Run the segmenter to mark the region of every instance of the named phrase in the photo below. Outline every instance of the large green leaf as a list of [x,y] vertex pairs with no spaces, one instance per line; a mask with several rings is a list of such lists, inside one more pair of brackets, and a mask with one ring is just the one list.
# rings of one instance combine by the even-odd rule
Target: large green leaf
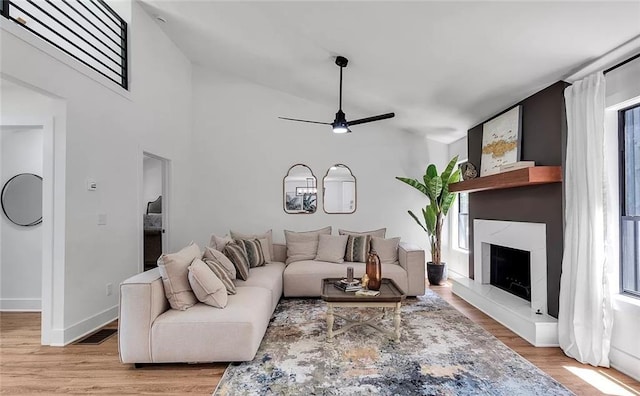
[[429,233],[429,232],[413,212],[409,210],[408,212],[411,217],[416,221],[425,232]]
[[457,195],[457,193],[449,193],[449,192],[445,195],[443,195],[442,212],[445,217],[447,215],[450,208],[455,201],[455,199]]
[[427,167],[426,172],[426,176],[427,174],[429,178],[432,178],[437,176],[437,170],[435,165],[433,164],[431,164]]
[[415,188],[420,191],[425,195],[428,195],[427,188],[427,187],[415,179],[406,178],[402,177],[396,177],[396,179],[401,181]]
[[429,205],[424,209],[422,210],[426,225],[427,230],[430,235],[434,235],[436,230],[437,215],[435,207],[433,205]]
[[458,169],[449,177],[448,184],[460,182],[460,170]]
[[449,181],[449,178],[456,163],[457,163],[458,157],[459,156],[454,156],[450,161],[444,171],[442,172],[441,177],[442,179],[445,183]]
[[428,186],[427,187],[428,194],[427,194],[432,201],[432,205],[434,203],[433,202],[437,203],[439,195],[441,194],[443,185],[442,180],[439,176],[434,176],[430,181]]

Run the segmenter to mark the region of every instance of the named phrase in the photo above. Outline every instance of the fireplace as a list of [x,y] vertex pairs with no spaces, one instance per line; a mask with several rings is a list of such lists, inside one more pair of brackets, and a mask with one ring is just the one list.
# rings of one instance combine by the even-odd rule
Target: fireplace
[[516,296],[531,302],[531,280],[530,257],[530,252],[522,250],[498,245],[490,244],[490,284],[508,292]]
[[510,221],[499,221],[474,219],[474,279],[481,284],[491,284],[491,246],[496,245],[517,250],[529,252],[530,281],[529,282],[530,298],[525,299],[534,314],[547,314],[547,300],[546,225],[539,223],[529,223]]
[[496,220],[474,219],[473,260],[474,265],[473,278],[461,276],[452,278],[453,292],[472,304],[528,341],[534,346],[558,346],[557,319],[547,315],[547,269],[546,224]]

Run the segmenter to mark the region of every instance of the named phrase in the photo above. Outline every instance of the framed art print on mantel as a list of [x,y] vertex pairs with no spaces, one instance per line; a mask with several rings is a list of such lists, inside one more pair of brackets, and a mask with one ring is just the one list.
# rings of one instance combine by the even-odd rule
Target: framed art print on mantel
[[493,174],[500,173],[500,166],[516,162],[520,160],[520,155],[522,116],[522,106],[518,105],[504,113],[488,121],[483,124],[482,148],[480,176],[485,176]]

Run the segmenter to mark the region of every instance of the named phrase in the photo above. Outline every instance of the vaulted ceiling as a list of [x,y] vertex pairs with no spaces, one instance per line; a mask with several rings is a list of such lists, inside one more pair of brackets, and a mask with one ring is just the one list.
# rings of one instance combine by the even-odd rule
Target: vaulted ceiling
[[[384,121],[389,127],[423,135],[439,141],[450,142],[464,136],[466,130],[538,90],[566,77],[584,65],[640,34],[640,1],[615,2],[611,1],[457,2],[366,2],[362,1],[276,2],[264,1],[246,2],[142,0],[142,5],[150,15],[163,17],[167,23],[158,22],[180,49],[196,64],[247,79],[259,84],[325,105],[337,106],[338,68],[334,63],[335,55],[343,55],[350,60],[344,76],[344,110],[351,119],[392,111],[396,113],[395,119]],[[309,114],[291,114],[287,116],[331,121],[334,115],[310,110]]]

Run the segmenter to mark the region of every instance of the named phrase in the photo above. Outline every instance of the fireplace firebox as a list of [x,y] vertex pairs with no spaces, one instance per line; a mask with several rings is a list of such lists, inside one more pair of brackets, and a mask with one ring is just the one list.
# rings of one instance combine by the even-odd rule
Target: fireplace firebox
[[491,244],[490,251],[490,284],[528,301],[531,302],[531,270],[530,259],[531,253],[528,251],[497,245]]

